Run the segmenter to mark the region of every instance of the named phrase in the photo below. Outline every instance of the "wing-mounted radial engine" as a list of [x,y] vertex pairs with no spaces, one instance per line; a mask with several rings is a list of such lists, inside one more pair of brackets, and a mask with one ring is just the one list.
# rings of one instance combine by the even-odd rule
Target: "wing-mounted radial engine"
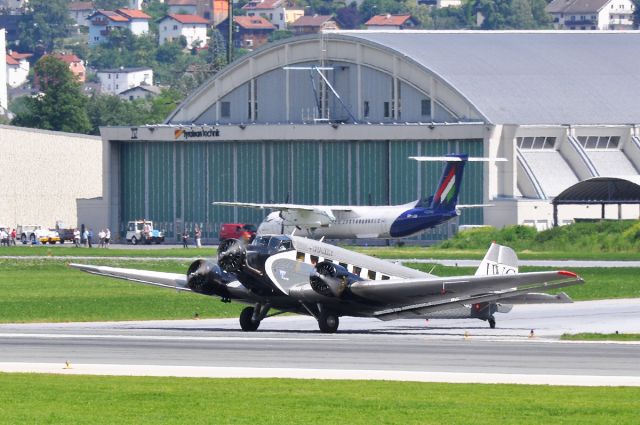
[[241,271],[246,261],[247,251],[245,246],[239,239],[226,239],[221,242],[218,247],[218,264],[223,270],[229,273],[236,273]]
[[205,295],[220,296],[228,299],[230,295],[226,284],[236,280],[235,276],[225,271],[217,264],[213,261],[205,259],[198,259],[191,264],[187,272],[187,287],[193,291]]
[[229,273],[233,273],[242,284],[256,294],[261,296],[278,295],[285,295],[272,283],[265,270],[265,262],[271,255],[293,249],[292,241],[288,236],[278,235],[256,237],[251,244],[247,245],[237,239],[229,239],[222,242],[218,249],[218,263],[223,270]]
[[329,297],[343,298],[349,295],[349,288],[352,283],[363,279],[356,275],[350,272],[343,266],[328,261],[324,261],[317,264],[315,268],[315,272],[310,275],[310,285],[315,292],[324,296]]

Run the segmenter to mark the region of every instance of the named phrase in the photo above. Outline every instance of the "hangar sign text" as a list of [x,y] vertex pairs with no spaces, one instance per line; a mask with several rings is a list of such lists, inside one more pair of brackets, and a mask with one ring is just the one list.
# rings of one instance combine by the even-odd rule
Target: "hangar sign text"
[[185,140],[197,138],[201,138],[220,137],[220,130],[215,127],[209,127],[204,126],[200,127],[197,127],[174,129],[174,136],[175,140],[182,139],[180,140]]

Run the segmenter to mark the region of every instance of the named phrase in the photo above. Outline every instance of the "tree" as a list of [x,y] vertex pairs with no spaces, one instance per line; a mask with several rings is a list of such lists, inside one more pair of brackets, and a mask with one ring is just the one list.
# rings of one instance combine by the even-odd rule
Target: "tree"
[[20,37],[19,45],[21,50],[35,52],[37,56],[53,50],[56,40],[63,38],[69,35],[69,29],[72,21],[68,13],[67,4],[67,0],[31,0],[29,3],[29,12],[26,13],[19,25]]
[[128,7],[128,0],[94,0],[93,2],[95,10],[96,9],[111,10],[115,10],[119,8]]
[[531,29],[535,27],[531,7],[529,0],[513,0],[511,1],[509,18],[507,20],[509,27],[516,29]]
[[387,13],[394,14],[404,13],[408,11],[408,6],[404,1],[388,0],[364,0],[360,6],[360,13],[363,22],[365,22],[375,15],[383,14]]
[[214,72],[216,72],[227,64],[227,60],[226,43],[224,37],[218,28],[214,28],[212,32],[210,37],[206,60],[209,63],[213,65]]
[[350,6],[341,8],[336,11],[336,20],[342,29],[356,29],[360,27],[361,22],[361,18],[355,3],[353,3]]
[[25,111],[17,113],[12,122],[13,125],[77,133],[88,133],[91,127],[86,110],[87,98],[82,92],[80,85],[66,63],[52,56],[45,56],[36,63],[34,69],[35,75],[39,85],[41,93],[36,96],[27,98],[25,102]]
[[640,26],[640,0],[633,0],[634,8],[633,14],[632,16],[634,29],[638,29]]
[[146,118],[148,115],[148,105],[142,100],[131,101],[123,100],[119,96],[98,94],[91,97],[88,102],[87,109],[92,128],[91,134],[99,135],[99,126],[132,125],[140,125],[146,123]]

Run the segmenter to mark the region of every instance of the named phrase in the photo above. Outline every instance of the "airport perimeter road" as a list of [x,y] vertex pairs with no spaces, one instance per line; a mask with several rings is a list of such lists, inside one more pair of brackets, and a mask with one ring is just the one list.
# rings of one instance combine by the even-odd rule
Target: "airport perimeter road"
[[[580,308],[561,310],[556,306],[528,306],[510,319],[503,315],[498,329],[490,330],[483,322],[467,320],[435,321],[427,326],[423,320],[381,322],[370,319],[342,318],[341,332],[331,335],[318,334],[314,319],[295,316],[267,319],[257,333],[238,332],[237,319],[108,323],[0,325],[0,371],[41,371],[61,373],[66,360],[74,366],[73,373],[131,374],[193,376],[271,376],[296,377],[419,380],[456,382],[511,382],[574,385],[640,385],[640,343],[578,343],[557,341],[558,329],[579,331],[596,322],[618,324],[621,331],[640,330],[640,306],[633,299],[614,304],[579,303]],[[535,325],[534,338],[529,337],[530,327]],[[589,310],[594,318],[585,317]]]

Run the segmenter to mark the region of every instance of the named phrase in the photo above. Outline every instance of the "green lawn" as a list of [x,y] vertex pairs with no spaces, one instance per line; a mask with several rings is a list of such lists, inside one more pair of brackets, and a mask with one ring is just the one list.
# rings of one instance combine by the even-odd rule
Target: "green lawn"
[[[237,303],[225,304],[217,298],[153,287],[92,275],[67,267],[67,259],[37,259],[13,260],[0,258],[0,322],[54,322],[77,321],[173,319],[191,319],[197,312],[201,318],[226,317],[237,317],[243,306]],[[585,285],[563,288],[575,300],[640,297],[640,269],[627,268],[617,269],[584,268],[575,270],[587,281]],[[84,261],[85,263],[106,264],[118,267],[136,268],[184,273],[191,260],[153,260],[149,261],[101,260]],[[447,267],[438,265],[432,272],[439,275],[473,274],[474,268]],[[430,272],[433,266],[428,264],[412,264],[417,268]],[[522,271],[540,270],[540,268],[522,267]]]
[[[228,304],[223,303],[217,298],[153,287],[92,275],[67,267],[67,262],[47,259],[14,261],[0,258],[0,322],[49,322],[123,320],[178,319],[192,318],[196,312],[203,318],[212,317],[237,317],[243,305],[234,303]],[[109,260],[111,261],[91,261],[91,263],[162,271],[185,272],[190,261],[150,261],[142,262]]]
[[444,384],[368,381],[335,381],[268,379],[214,379],[72,376],[14,374],[0,374],[0,424],[290,424],[471,424],[488,423],[511,424],[637,424],[640,388],[578,387],[559,387],[514,385]]
[[578,334],[564,334],[561,336],[561,340],[593,341],[640,341],[640,334],[628,334],[616,333],[612,334],[590,333],[580,333]]
[[[130,249],[119,248],[115,245],[108,249],[96,248],[76,248],[68,244],[62,246],[32,246],[0,247],[0,256],[49,256],[58,257],[81,256],[128,257],[140,257],[161,258],[165,257],[188,258],[207,256],[216,256],[217,248],[212,245],[197,249],[192,247],[187,249],[172,247],[168,247],[161,249],[146,249],[142,248]],[[379,258],[392,259],[482,259],[488,247],[481,249],[443,249],[435,247],[406,246],[400,247],[364,247],[344,246],[349,249]],[[545,251],[539,252],[528,250],[517,251],[519,259],[542,260],[562,260],[566,259],[585,260],[640,260],[639,252],[592,252],[576,249],[564,251]]]

